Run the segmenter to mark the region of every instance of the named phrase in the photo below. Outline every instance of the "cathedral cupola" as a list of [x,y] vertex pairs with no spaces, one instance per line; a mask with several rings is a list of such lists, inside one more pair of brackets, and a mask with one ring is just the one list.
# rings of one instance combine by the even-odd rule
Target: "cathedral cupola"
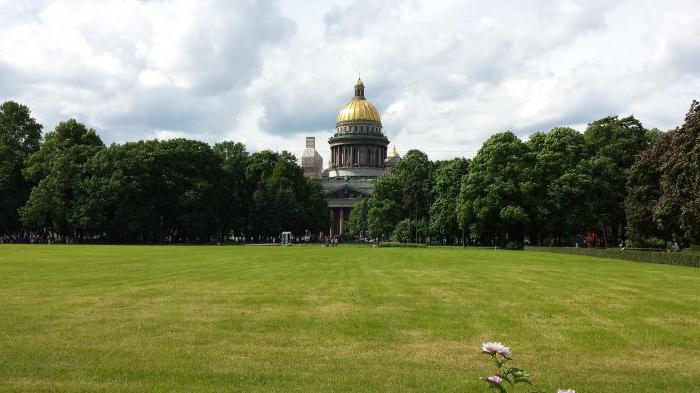
[[337,116],[335,134],[329,140],[331,151],[331,168],[344,169],[343,173],[336,171],[337,176],[362,177],[377,177],[382,175],[389,141],[383,132],[381,120],[378,110],[370,101],[365,98],[365,87],[363,82],[359,77],[354,85],[354,97],[341,108]]
[[[355,96],[341,108],[338,114],[336,124],[337,131],[341,134],[358,132],[381,133],[381,119],[378,110],[370,101],[365,98],[365,85],[359,77],[354,86]],[[351,127],[354,125],[359,125],[361,124],[365,128]]]

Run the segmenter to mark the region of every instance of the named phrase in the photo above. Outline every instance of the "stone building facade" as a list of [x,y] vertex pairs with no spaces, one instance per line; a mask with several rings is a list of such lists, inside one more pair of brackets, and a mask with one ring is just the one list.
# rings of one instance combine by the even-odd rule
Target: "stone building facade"
[[323,159],[319,153],[315,150],[315,137],[306,137],[306,147],[301,158],[301,166],[303,170],[304,176],[316,180],[320,180],[322,176],[323,164]]
[[[322,171],[319,181],[324,190],[330,214],[330,226],[329,237],[340,236],[345,233],[345,223],[354,205],[371,194],[374,187],[374,181],[392,169],[401,160],[395,149],[387,156],[388,139],[382,128],[381,118],[378,111],[370,101],[365,98],[363,81],[358,78],[354,88],[354,97],[340,109],[336,121],[334,134],[328,140],[330,148],[330,161],[328,167]],[[306,152],[302,157],[302,167],[309,178],[316,178],[310,174],[316,173],[316,167],[304,166],[304,157],[311,157],[318,154],[315,150]],[[310,148],[307,137],[307,150]],[[309,158],[306,162],[311,163]]]

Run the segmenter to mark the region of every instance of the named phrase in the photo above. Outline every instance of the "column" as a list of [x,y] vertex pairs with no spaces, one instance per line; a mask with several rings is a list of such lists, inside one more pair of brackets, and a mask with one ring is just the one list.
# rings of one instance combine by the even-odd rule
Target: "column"
[[335,236],[335,210],[334,208],[330,208],[330,218],[329,237],[331,238]]
[[339,236],[342,236],[344,232],[344,208],[339,208],[339,227],[338,232]]

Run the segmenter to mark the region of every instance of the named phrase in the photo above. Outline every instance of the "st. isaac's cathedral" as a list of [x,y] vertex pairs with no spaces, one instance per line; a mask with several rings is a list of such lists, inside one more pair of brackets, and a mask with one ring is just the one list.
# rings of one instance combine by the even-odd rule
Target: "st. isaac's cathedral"
[[318,181],[323,186],[330,214],[330,237],[344,235],[344,224],[353,206],[361,200],[372,194],[375,180],[392,170],[401,158],[394,148],[388,155],[387,152],[389,141],[383,130],[379,112],[371,102],[365,98],[363,83],[359,77],[354,87],[354,97],[340,109],[336,120],[335,133],[328,141],[331,153],[329,166],[323,170],[323,159],[315,149],[315,137],[306,137],[306,147],[301,158],[301,165],[306,176]]

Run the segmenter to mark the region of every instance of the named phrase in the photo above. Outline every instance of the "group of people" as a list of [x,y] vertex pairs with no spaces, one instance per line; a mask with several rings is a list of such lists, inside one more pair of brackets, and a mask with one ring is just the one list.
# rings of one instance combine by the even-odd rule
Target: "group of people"
[[31,233],[26,234],[22,234],[4,235],[0,236],[0,244],[12,244],[17,243],[42,244],[51,243],[51,238],[37,234]]
[[337,237],[333,236],[334,237],[326,237],[325,240],[325,246],[328,247],[335,247],[337,246],[339,241]]

